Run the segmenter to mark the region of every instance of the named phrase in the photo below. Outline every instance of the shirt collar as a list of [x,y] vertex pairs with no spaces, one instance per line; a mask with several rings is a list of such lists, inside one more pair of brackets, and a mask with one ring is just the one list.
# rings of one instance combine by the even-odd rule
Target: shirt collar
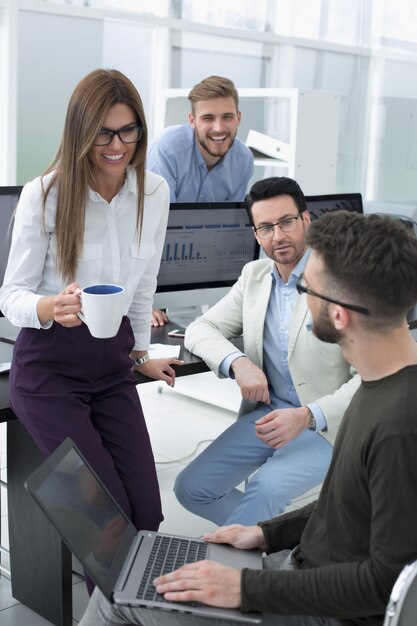
[[136,169],[131,166],[127,166],[127,173],[125,182],[121,189],[119,193],[120,195],[124,195],[129,192],[131,192],[137,196],[137,182]]
[[194,152],[194,156],[199,166],[205,166],[206,168],[206,164],[204,159],[199,149],[196,135],[194,130],[194,136],[193,141],[194,147],[193,145]]
[[[194,155],[196,160],[199,167],[200,167],[204,166],[208,171],[208,169],[207,165],[199,149],[198,144],[198,143],[195,131],[194,132],[194,141],[193,139],[194,145]],[[224,165],[224,160],[229,151],[215,164],[214,168],[218,169],[222,168]]]
[[[130,192],[137,195],[136,170],[132,166],[128,166],[126,170],[126,177],[123,185],[119,191],[116,197],[121,197],[125,195]],[[101,201],[103,200],[99,193],[93,190],[89,186],[88,192],[90,201]]]

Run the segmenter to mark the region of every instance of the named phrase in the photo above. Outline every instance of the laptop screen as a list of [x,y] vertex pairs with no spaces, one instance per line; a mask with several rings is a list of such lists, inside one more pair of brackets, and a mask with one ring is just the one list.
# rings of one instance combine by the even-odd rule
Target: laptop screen
[[238,278],[244,265],[258,257],[258,247],[243,203],[235,202],[214,203],[171,203],[166,236],[157,283],[157,292],[214,287],[228,287],[233,285]]
[[120,508],[109,494],[101,485],[94,474],[84,461],[71,440],[67,439],[27,481],[26,487],[47,515],[69,548],[76,556],[95,583],[107,597],[111,596],[121,568],[126,559],[131,543],[137,532]]

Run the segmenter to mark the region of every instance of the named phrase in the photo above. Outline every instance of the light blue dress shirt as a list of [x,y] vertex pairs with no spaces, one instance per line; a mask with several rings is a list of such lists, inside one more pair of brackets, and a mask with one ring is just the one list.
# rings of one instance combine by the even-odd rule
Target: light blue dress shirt
[[243,142],[236,138],[230,149],[224,156],[213,168],[209,170],[200,152],[195,137],[195,132],[190,124],[168,127],[157,137],[151,141],[148,149],[146,166],[148,170],[158,173],[165,178],[169,185],[171,202],[206,202],[243,201],[247,192],[248,185],[254,169],[253,158],[251,151]]
[[[284,283],[277,271],[275,265],[272,274],[271,292],[265,319],[263,342],[263,370],[269,383],[270,405],[271,410],[283,408],[300,407],[300,402],[293,383],[288,364],[288,353],[289,331],[293,313],[298,294],[296,288],[297,279],[304,270],[310,251],[307,250],[292,272],[287,283]],[[311,403],[306,406],[311,410],[316,420],[316,431],[326,429],[326,421],[323,413],[317,403]],[[236,351],[224,359],[220,366],[220,372],[226,376],[232,375],[230,367],[233,361],[244,353]]]

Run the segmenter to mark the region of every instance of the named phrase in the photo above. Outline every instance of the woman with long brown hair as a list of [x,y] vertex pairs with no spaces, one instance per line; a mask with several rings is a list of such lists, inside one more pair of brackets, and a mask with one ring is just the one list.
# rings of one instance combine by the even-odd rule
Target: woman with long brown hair
[[[114,70],[96,70],[87,75],[75,88],[69,103],[62,139],[56,156],[46,173],[25,185],[16,211],[10,256],[0,297],[0,309],[12,323],[22,328],[16,343],[10,375],[10,400],[13,410],[45,454],[51,453],[61,441],[70,436],[138,528],[157,529],[162,517],[155,465],[131,366],[149,376],[165,380],[172,385],[176,376],[170,364],[180,362],[175,359],[149,359],[147,352],[150,339],[151,308],[165,235],[169,206],[169,189],[163,178],[145,170],[147,131],[142,103],[136,88],[123,74]],[[80,286],[115,282],[125,288],[125,314],[117,335],[109,339],[95,339],[80,318]]]

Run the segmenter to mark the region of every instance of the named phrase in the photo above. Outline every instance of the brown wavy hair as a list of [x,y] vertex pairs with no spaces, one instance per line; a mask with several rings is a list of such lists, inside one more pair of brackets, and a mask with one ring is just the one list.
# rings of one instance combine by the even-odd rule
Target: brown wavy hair
[[213,75],[206,78],[192,88],[188,95],[193,115],[195,115],[195,110],[197,102],[211,99],[232,97],[235,103],[237,112],[239,109],[239,103],[238,92],[233,82],[229,79],[222,77]]
[[85,221],[85,210],[89,184],[93,179],[88,154],[103,125],[104,120],[110,108],[117,104],[126,104],[135,112],[138,124],[142,127],[142,135],[130,164],[136,170],[137,176],[138,199],[136,228],[139,236],[143,218],[144,200],[145,164],[148,134],[142,101],[138,92],[132,82],[119,71],[112,69],[98,69],[90,73],[81,80],[74,90],[68,106],[63,134],[58,150],[52,162],[44,172],[43,176],[54,171],[51,180],[43,191],[43,205],[44,211],[49,193],[53,185],[57,185],[56,233],[57,245],[57,268],[63,279],[69,282],[74,281],[83,240]]

